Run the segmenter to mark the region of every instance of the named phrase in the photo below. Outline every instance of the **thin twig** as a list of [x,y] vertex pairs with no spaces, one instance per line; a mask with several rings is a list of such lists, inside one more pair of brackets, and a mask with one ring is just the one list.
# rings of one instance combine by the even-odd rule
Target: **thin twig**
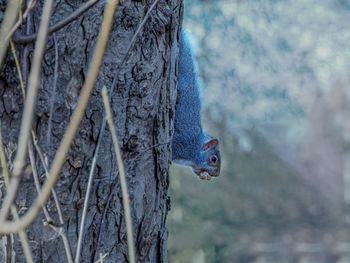
[[20,220],[15,223],[8,221],[0,222],[0,233],[12,233],[24,228],[28,225],[35,219],[41,208],[41,207],[46,201],[50,194],[52,188],[59,176],[62,167],[66,159],[66,155],[74,138],[88,103],[102,61],[104,52],[107,44],[116,6],[118,5],[119,1],[115,0],[109,0],[106,5],[103,20],[97,42],[95,51],[89,69],[87,76],[87,79],[84,85],[76,108],[73,114],[69,125],[53,161],[50,172],[50,177],[43,186],[41,194],[35,201],[28,211]]
[[[47,179],[50,177],[49,170],[48,166],[46,162],[43,154],[38,144],[38,141],[34,134],[33,133],[34,141],[34,145],[39,155],[40,160],[43,165],[45,173]],[[64,223],[64,221],[62,211],[59,200],[58,199],[57,194],[54,188],[54,186],[51,191],[53,196],[57,211],[60,223],[62,226]]]
[[14,24],[16,20],[20,6],[20,1],[18,0],[12,0],[10,1],[9,1],[7,6],[5,15],[1,24],[0,35],[0,65],[1,65],[7,51],[8,44],[8,40],[6,40],[6,37],[8,33]]
[[[68,240],[62,227],[58,229],[58,228],[54,227],[51,223],[47,224],[55,231],[60,235],[63,241],[67,256],[67,259],[69,263],[73,262],[72,256]],[[35,184],[38,194],[40,194],[40,185],[36,168],[35,163],[33,148],[30,142],[28,146],[29,154],[29,158],[31,163],[33,174]],[[13,42],[10,40],[11,49],[15,60],[18,73],[20,81],[20,85],[22,89],[22,95],[25,100],[26,95],[25,88],[19,63]],[[60,205],[58,199],[57,195],[54,189],[52,189],[52,193],[54,198],[58,213],[61,225],[65,224],[64,223]],[[33,141],[35,142],[36,149],[38,151],[45,168],[46,174],[48,177],[48,171],[46,163],[43,159],[43,155],[37,143],[36,137],[34,131],[32,130]],[[44,204],[43,209],[47,222],[51,222],[52,219],[47,210]],[[13,204],[11,208],[12,213],[17,221],[18,219],[18,214]],[[22,236],[20,240],[23,240],[23,231],[19,231],[19,235]]]
[[[27,263],[33,263],[32,253],[29,245],[26,233],[24,230],[22,230],[18,232],[18,234],[20,238],[23,249],[23,250],[25,257]],[[19,218],[17,210],[14,204],[11,207],[11,212],[15,221],[15,222],[19,220]]]
[[72,257],[70,245],[68,239],[66,235],[63,227],[58,228],[52,225],[50,225],[50,227],[60,234],[61,237],[63,242],[67,257],[68,263],[72,263],[74,262]]
[[[142,15],[141,20],[142,18],[142,20],[134,34],[126,50],[126,52],[124,56],[119,64],[116,68],[112,84],[108,91],[108,93],[112,95],[114,92],[115,87],[117,82],[118,76],[120,69],[126,61],[128,59],[129,55],[130,52],[135,43],[137,37],[144,25],[153,9],[158,2],[158,0],[156,0],[151,6],[147,12],[146,15]],[[102,225],[109,206],[109,202],[116,188],[117,187],[114,187],[110,194],[101,219],[100,226],[98,234],[98,239],[95,254],[95,259],[97,255],[98,254],[101,236],[101,227]],[[97,155],[99,151],[99,149],[104,132],[106,123],[106,119],[104,117],[101,125],[98,142],[95,151],[94,160],[97,159]],[[92,166],[90,170],[90,175],[94,176],[93,175],[96,164],[96,161],[92,163]],[[108,101],[111,102],[111,96]]]
[[[41,193],[39,178],[35,163],[35,159],[32,145],[30,142],[28,146],[29,152],[29,158],[32,170],[33,178],[34,178],[34,182],[38,195],[40,195],[40,191]],[[43,211],[47,221],[50,222],[52,222],[53,221],[47,210],[45,203],[42,207]]]
[[[52,195],[55,201],[57,211],[61,226],[60,228],[55,227],[49,222],[53,221],[44,204],[43,206],[43,210],[47,221],[49,226],[61,236],[63,242],[67,257],[68,263],[73,263],[73,259],[69,244],[67,237],[63,228],[64,222],[61,207],[56,192],[54,188],[52,188]],[[40,186],[38,173],[36,169],[34,156],[33,147],[31,143],[28,144],[29,158],[32,167],[33,175],[35,184],[38,194],[40,194]],[[15,59],[21,86],[22,90],[23,99],[25,99],[26,95],[24,84],[22,77],[22,73],[21,71],[13,42],[10,39],[10,43],[13,55]],[[44,167],[47,179],[49,176],[49,171],[46,163],[44,159],[43,154],[39,146],[35,133],[32,128],[32,135],[35,147],[37,150]],[[13,205],[11,209],[13,212]],[[24,231],[20,231],[20,233]],[[18,214],[17,217],[18,221]]]
[[[22,76],[25,83],[27,84],[28,76],[28,65],[29,49],[29,45],[25,45],[25,46],[22,53]],[[26,19],[25,34],[28,35],[30,34],[31,30],[31,17],[32,17],[31,13],[28,13],[28,15]],[[29,4],[31,0],[27,0],[28,4]]]
[[17,68],[20,82],[20,85],[21,87],[24,100],[25,100],[25,86],[22,76],[22,74],[18,58],[16,54],[15,46],[14,45],[12,40],[10,40],[11,51],[13,55],[15,61],[16,67]]
[[91,188],[93,178],[97,161],[99,152],[99,149],[102,141],[103,135],[105,129],[106,121],[104,117],[103,119],[100,130],[98,141],[96,146],[90,171],[88,181],[87,188],[85,196],[83,209],[82,216],[80,224],[80,227],[78,241],[77,245],[75,263],[79,263],[79,256],[80,254],[82,241],[85,230],[85,221],[87,210],[88,204]]
[[58,73],[58,45],[55,32],[54,34],[53,32],[54,47],[55,49],[55,60],[54,73],[53,86],[50,97],[50,108],[48,124],[47,137],[46,149],[48,157],[50,158],[51,154],[50,146],[51,140],[52,121],[54,108],[55,99],[57,83]]
[[[53,228],[52,223],[48,225],[55,230],[61,237],[63,241],[66,252],[68,262],[73,263],[72,255],[69,243],[65,233],[64,222],[62,211],[58,197],[54,188],[52,188],[52,193],[55,203],[61,226],[59,229]],[[36,168],[34,155],[33,148],[31,143],[28,144],[29,157],[32,168],[35,185],[37,189],[38,194],[40,194],[40,185]],[[37,138],[33,129],[32,130],[32,138],[36,149],[39,154],[40,159],[43,165],[47,179],[49,176],[49,172],[48,165],[38,144]],[[22,89],[22,93],[24,101],[26,96],[25,88],[20,67],[13,42],[10,39],[10,43],[13,55],[15,59],[19,77],[20,79],[20,84]],[[44,204],[43,209],[45,215],[48,222],[53,221],[47,210]],[[57,62],[55,65],[56,72],[57,74]],[[56,59],[58,59],[57,56],[56,54]]]
[[126,225],[128,246],[129,258],[130,263],[135,263],[135,252],[133,236],[132,222],[130,208],[130,203],[125,174],[124,165],[122,159],[121,152],[119,146],[116,132],[112,117],[107,91],[106,87],[103,87],[102,92],[103,100],[106,113],[106,119],[110,129],[117,159],[121,188],[122,192],[124,213]]
[[[90,193],[91,185],[93,178],[94,173],[96,166],[99,150],[104,133],[105,128],[106,124],[106,120],[107,119],[103,118],[100,129],[98,141],[96,146],[90,171],[89,173],[88,186],[84,202],[83,211],[80,228],[77,248],[76,255],[80,255],[81,246],[84,230],[84,225],[88,202]],[[118,73],[121,67],[126,61],[128,57],[130,51],[134,44],[139,33],[143,27],[151,11],[154,7],[157,4],[158,0],[156,0],[152,5],[145,16],[144,16],[142,21],[134,34],[132,39],[128,45],[126,53],[123,58],[120,64],[117,66],[112,85],[109,91],[111,95],[112,94],[116,85]],[[99,245],[99,241],[95,252],[97,253]],[[76,263],[79,258],[76,256]],[[100,230],[99,235],[98,241],[100,238]],[[102,219],[103,222],[104,215]]]
[[29,77],[28,92],[28,96],[24,106],[23,114],[16,155],[13,166],[13,174],[11,182],[9,186],[9,190],[3,203],[2,208],[0,211],[0,227],[4,226],[3,221],[5,221],[10,207],[16,195],[21,173],[25,164],[25,160],[27,152],[27,146],[30,134],[36,101],[40,81],[41,63],[45,47],[50,16],[53,4],[53,0],[46,0],[43,9],[42,19],[40,24],[38,40],[37,41],[35,47],[33,62],[33,66]]
[[[22,23],[23,21],[27,16],[34,6],[36,5],[37,1],[38,0],[31,0],[29,4],[27,9],[26,10],[23,15],[21,14],[20,13],[20,17],[16,24],[15,24],[6,37],[6,41],[8,41],[12,36],[18,28]],[[21,8],[20,10],[22,11]]]
[[[62,213],[60,216],[60,208],[59,204],[57,204],[58,200],[53,188],[53,195],[55,199],[57,210],[59,211],[59,215],[61,226],[57,227],[52,224],[53,221],[44,204],[42,207],[43,210],[46,218],[47,224],[52,229],[59,234],[62,239],[64,246],[67,258],[68,263],[73,263],[73,260],[71,251],[69,243],[67,238],[65,232],[63,225],[63,220]],[[35,185],[39,196],[40,196],[41,193],[40,186],[37,169],[36,170],[34,154],[31,143],[28,145],[29,151],[29,156],[32,168]],[[44,159],[42,162],[45,163]]]
[[25,0],[20,0],[20,5],[19,14],[20,20],[23,16],[23,11],[22,9],[23,5],[23,1]]
[[[92,181],[94,171],[90,170],[88,187],[85,199],[84,204],[81,222],[80,224],[80,228],[78,242],[75,258],[75,262],[79,262],[80,258],[81,244],[84,230],[85,220],[87,208],[87,204],[90,192]],[[107,14],[108,8],[110,8],[114,11],[116,7],[119,3],[119,1],[108,1],[105,10],[105,17],[103,23],[102,22],[101,32],[102,34],[104,28],[104,24],[106,24],[105,27],[108,26],[108,35],[111,27],[112,21],[107,21]],[[92,60],[92,68],[95,64],[95,59],[96,61],[95,55],[97,54],[94,54],[94,56]],[[96,158],[94,156],[94,160],[96,164],[98,151],[95,150],[95,154]],[[98,41],[96,48],[96,52],[99,46],[99,42]],[[90,76],[90,74],[88,74],[88,79]],[[108,41],[106,41],[105,46],[107,42]],[[95,164],[93,164],[94,168]],[[112,17],[110,18],[113,18],[113,14]]]
[[[115,183],[109,195],[105,206],[104,209],[101,220],[99,225],[99,229],[97,242],[95,254],[94,260],[97,260],[97,255],[99,250],[101,238],[102,226],[104,222],[105,217],[106,219],[106,214],[110,203],[114,192],[116,191],[117,187],[117,185],[119,184]],[[113,181],[115,181],[114,179]]]
[[130,51],[132,47],[133,47],[137,37],[143,27],[149,16],[151,12],[159,0],[155,0],[147,12],[142,21],[139,25],[133,36],[133,37],[128,46],[126,50],[127,50],[121,62],[117,67],[115,71],[115,74],[113,80],[112,85],[109,91],[110,94],[112,94],[116,85],[118,78],[119,71],[122,66],[126,61],[129,57]]
[[143,148],[144,149],[140,149],[142,150],[138,152],[139,155],[148,151],[152,149],[163,145],[167,145],[171,143],[170,142],[169,140],[168,142],[155,144],[151,146]]
[[[4,149],[3,146],[2,136],[1,129],[1,121],[0,123],[0,161],[5,184],[5,187],[8,188],[9,182],[9,176]],[[18,233],[20,238],[24,253],[27,263],[33,263],[32,255],[25,231],[23,230],[22,230]],[[16,221],[20,218],[18,218],[18,213],[16,208],[13,204],[11,207],[11,212],[15,221]]]
[[109,253],[105,253],[103,256],[101,253],[99,259],[94,263],[103,263],[103,259],[108,256]]
[[[50,35],[70,23],[76,19],[94,5],[101,0],[90,0],[75,11],[72,13],[67,17],[61,20],[56,24],[49,29],[48,34]],[[13,41],[18,44],[24,44],[34,42],[37,37],[37,34],[31,34],[33,35],[22,36],[24,35],[15,36],[17,35],[14,36]]]

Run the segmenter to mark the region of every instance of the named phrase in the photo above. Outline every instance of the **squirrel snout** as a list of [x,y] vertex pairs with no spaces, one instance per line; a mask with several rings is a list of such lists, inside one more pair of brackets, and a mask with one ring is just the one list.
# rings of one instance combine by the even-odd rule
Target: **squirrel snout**
[[210,180],[212,176],[213,177],[218,177],[220,175],[220,171],[216,169],[210,170],[203,168],[199,169],[194,169],[193,172],[200,177],[200,179],[206,180]]

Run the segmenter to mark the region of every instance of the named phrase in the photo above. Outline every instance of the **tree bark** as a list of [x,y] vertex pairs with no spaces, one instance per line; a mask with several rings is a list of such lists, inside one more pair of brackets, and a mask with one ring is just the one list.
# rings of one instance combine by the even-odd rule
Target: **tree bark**
[[[131,213],[133,220],[135,246],[138,262],[167,262],[167,237],[166,216],[170,206],[168,193],[169,177],[168,169],[171,158],[171,143],[176,96],[177,62],[178,40],[182,17],[182,1],[161,0],[152,11],[136,41],[128,59],[117,74],[117,84],[112,96],[112,108],[120,146],[122,150],[131,204]],[[66,232],[74,258],[76,248],[88,177],[104,114],[101,92],[103,86],[109,88],[112,84],[116,71],[139,24],[154,0],[137,1],[123,0],[118,6],[109,42],[101,69],[88,107],[72,145],[58,181],[55,186],[63,212]],[[83,15],[55,33],[58,45],[58,74],[56,95],[52,96],[55,60],[55,48],[53,37],[49,37],[42,66],[42,78],[33,127],[39,139],[40,146],[52,161],[78,100],[78,96],[86,76],[101,23],[105,1],[100,1]],[[128,262],[127,238],[117,165],[110,133],[106,128],[100,149],[89,202],[80,262],[94,262],[99,256],[108,253],[103,262]],[[3,139],[9,164],[13,161],[23,108],[23,101],[18,75],[12,55],[9,50],[0,75],[0,110]],[[68,262],[62,240],[58,234],[42,223],[45,217],[42,211],[37,218],[26,230],[34,262]],[[18,234],[0,236],[0,262],[25,262]],[[16,201],[21,216],[37,196],[31,173],[22,178]],[[84,1],[65,1],[57,1],[52,15],[51,26],[61,20],[82,5]],[[22,67],[28,64],[29,70],[34,44],[18,45],[16,47]],[[31,12],[29,32],[34,34],[38,29],[43,1],[39,1]],[[52,196],[46,204],[54,224],[59,224],[56,208]],[[51,143],[47,144],[50,104],[54,99],[54,113],[52,118]],[[41,182],[45,181],[44,170],[37,153],[35,151],[37,167]],[[15,34],[25,35],[28,19]],[[1,182],[0,200],[6,192]],[[28,74],[24,68],[24,79]]]

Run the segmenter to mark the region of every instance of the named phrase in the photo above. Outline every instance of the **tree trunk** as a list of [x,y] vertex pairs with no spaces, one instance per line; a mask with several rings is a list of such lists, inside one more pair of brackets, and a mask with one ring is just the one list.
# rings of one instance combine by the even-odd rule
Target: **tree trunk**
[[[161,0],[152,11],[130,52],[130,56],[117,74],[117,84],[112,95],[112,109],[127,176],[127,181],[131,204],[137,262],[167,262],[167,239],[166,216],[170,206],[168,193],[169,177],[168,170],[170,161],[174,111],[176,96],[176,65],[180,23],[182,16],[182,1]],[[101,23],[105,1],[100,1],[83,15],[55,33],[58,46],[58,74],[56,95],[51,95],[54,85],[55,43],[51,34],[48,40],[42,65],[42,78],[33,127],[38,137],[40,147],[52,161],[77,103],[79,94],[87,73]],[[74,257],[76,248],[88,177],[104,114],[101,92],[103,85],[110,89],[116,71],[138,26],[154,0],[137,1],[123,0],[118,6],[109,42],[104,59],[90,102],[70,150],[67,159],[55,188],[62,208],[67,237]],[[94,262],[102,255],[108,253],[103,262],[129,262],[126,231],[118,171],[110,131],[106,128],[100,149],[89,201],[81,254],[81,262]],[[0,74],[0,110],[3,139],[9,164],[13,161],[21,120],[23,102],[19,79],[12,54],[9,50]],[[68,262],[61,237],[49,227],[44,226],[45,217],[43,211],[26,230],[34,262]],[[25,262],[18,234],[0,236],[0,262]],[[16,201],[17,208],[22,216],[37,196],[32,175],[27,173],[22,180]],[[56,1],[50,24],[54,25],[82,5],[85,1],[65,1]],[[39,1],[31,12],[30,19],[25,21],[16,34],[36,33],[38,29],[42,10],[43,1]],[[16,44],[25,80],[28,74],[24,66],[30,67],[34,44]],[[55,225],[60,225],[55,204],[52,195],[46,205]],[[34,150],[41,183],[45,181],[44,170],[37,152]],[[49,129],[50,102],[54,99],[54,113],[52,117],[52,130]],[[0,181],[0,200],[4,197],[6,191]],[[50,144],[46,141],[50,130]]]

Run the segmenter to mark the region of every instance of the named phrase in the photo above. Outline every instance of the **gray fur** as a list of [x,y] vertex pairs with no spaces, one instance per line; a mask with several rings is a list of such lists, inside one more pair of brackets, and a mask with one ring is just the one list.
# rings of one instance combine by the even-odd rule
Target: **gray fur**
[[[177,87],[177,100],[175,116],[175,130],[172,143],[172,158],[175,163],[185,165],[191,167],[194,173],[198,175],[203,172],[207,172],[210,176],[218,176],[220,172],[220,164],[221,160],[217,140],[203,133],[201,125],[200,114],[200,99],[198,77],[195,67],[194,60],[190,44],[183,31],[181,35],[179,57],[179,77]],[[217,163],[214,165],[208,160],[214,155],[218,158]],[[205,147],[208,142],[213,147]]]

